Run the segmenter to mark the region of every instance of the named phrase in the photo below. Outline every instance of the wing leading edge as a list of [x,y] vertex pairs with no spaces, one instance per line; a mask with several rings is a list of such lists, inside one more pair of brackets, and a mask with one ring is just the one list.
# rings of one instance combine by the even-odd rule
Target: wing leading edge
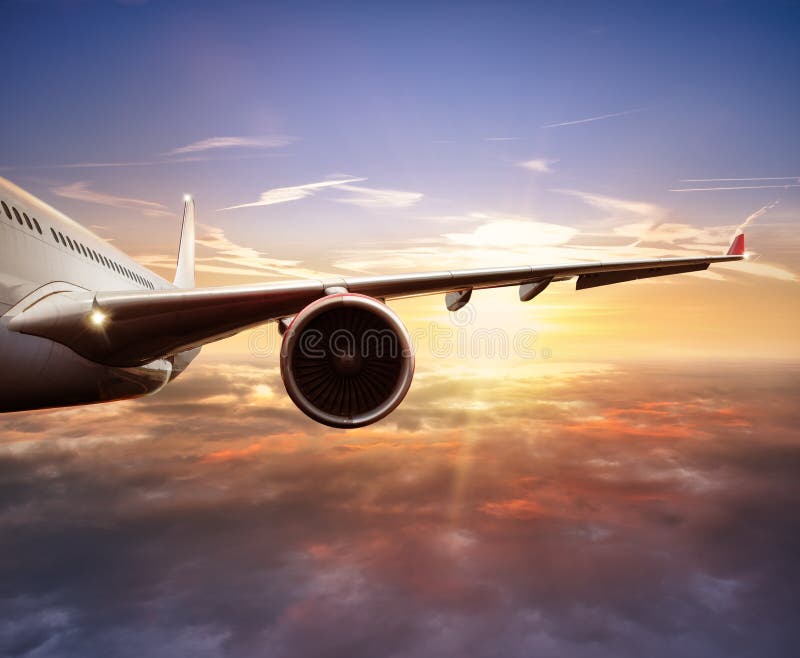
[[[55,340],[91,360],[113,366],[137,366],[212,342],[265,322],[294,315],[311,302],[333,292],[349,291],[385,300],[447,292],[447,306],[453,310],[468,301],[472,290],[519,285],[521,300],[527,301],[542,292],[550,282],[577,277],[576,289],[583,289],[638,279],[705,270],[713,263],[741,260],[744,256],[744,238],[740,233],[734,239],[725,255],[687,258],[671,258],[445,271],[413,274],[278,282],[260,285],[157,291],[136,291],[112,293],[83,291],[60,292],[24,302],[10,312],[8,329]],[[101,316],[104,322],[91,321]]]

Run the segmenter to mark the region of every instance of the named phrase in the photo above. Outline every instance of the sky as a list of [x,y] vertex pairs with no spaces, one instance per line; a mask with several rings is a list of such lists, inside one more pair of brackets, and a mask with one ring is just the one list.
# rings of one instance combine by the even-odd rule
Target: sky
[[450,3],[1,0],[3,84],[0,100],[0,174],[73,217],[168,279],[174,271],[182,196],[192,193],[198,210],[198,286],[317,276],[723,253],[736,230],[745,230],[750,259],[701,272],[582,291],[563,281],[525,305],[513,289],[479,292],[458,314],[448,314],[440,296],[393,303],[417,342],[417,374],[406,403],[378,425],[337,432],[313,424],[291,405],[280,382],[274,324],[208,346],[186,374],[156,397],[86,408],[12,414],[0,418],[0,653],[18,656],[640,656],[786,656],[797,643],[797,471],[800,458],[797,411],[800,310],[800,83],[800,2],[532,2]]

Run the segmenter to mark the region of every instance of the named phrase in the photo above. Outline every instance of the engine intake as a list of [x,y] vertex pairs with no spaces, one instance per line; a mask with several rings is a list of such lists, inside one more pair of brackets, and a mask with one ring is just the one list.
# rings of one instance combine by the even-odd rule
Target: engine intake
[[284,335],[280,358],[281,374],[288,394],[295,404],[312,419],[329,426],[341,428],[359,427],[375,422],[394,410],[405,397],[413,378],[414,364],[411,342],[405,327],[395,313],[376,299],[352,293],[344,293],[327,296],[310,304],[296,316]]

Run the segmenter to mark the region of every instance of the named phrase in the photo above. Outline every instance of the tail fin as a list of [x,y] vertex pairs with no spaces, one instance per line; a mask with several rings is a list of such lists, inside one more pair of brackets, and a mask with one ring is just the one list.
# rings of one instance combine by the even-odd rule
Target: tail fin
[[184,197],[185,202],[176,270],[174,281],[175,287],[187,289],[195,287],[195,208],[193,199],[188,195]]

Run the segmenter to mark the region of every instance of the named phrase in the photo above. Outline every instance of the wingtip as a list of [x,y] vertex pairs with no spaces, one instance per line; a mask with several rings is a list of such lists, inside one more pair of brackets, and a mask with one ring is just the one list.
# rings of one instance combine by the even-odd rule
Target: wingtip
[[744,233],[738,233],[734,238],[730,245],[726,255],[744,256],[745,250]]

